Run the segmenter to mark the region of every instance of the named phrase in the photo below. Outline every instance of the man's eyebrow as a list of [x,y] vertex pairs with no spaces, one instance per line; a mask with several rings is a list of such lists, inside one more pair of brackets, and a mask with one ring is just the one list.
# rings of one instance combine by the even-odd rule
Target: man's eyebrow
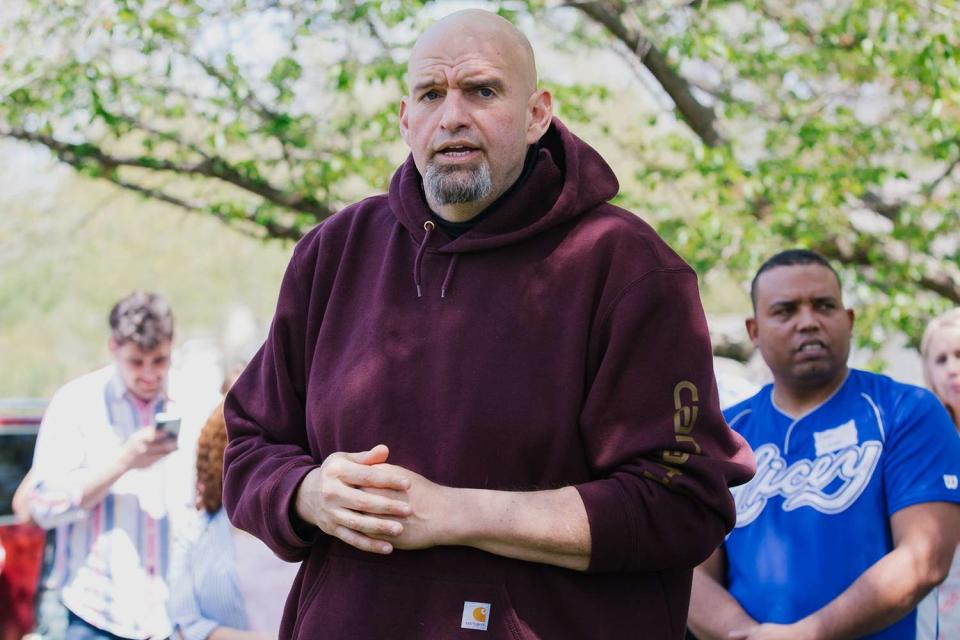
[[773,309],[785,307],[787,308],[794,307],[798,305],[798,300],[774,300],[768,307],[769,309]]
[[465,88],[473,89],[481,87],[488,87],[502,94],[504,85],[501,79],[484,77],[473,77],[460,80],[458,84],[462,87]]
[[421,80],[414,85],[412,89],[412,93],[414,94],[426,89],[438,86],[442,82],[436,77],[430,77]]

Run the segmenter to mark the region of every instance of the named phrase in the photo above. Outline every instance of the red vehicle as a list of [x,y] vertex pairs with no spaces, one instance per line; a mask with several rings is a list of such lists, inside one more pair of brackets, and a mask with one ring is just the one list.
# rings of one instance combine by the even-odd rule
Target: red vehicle
[[12,513],[12,502],[15,490],[31,466],[34,448],[45,402],[36,400],[0,400],[0,548],[0,640],[18,640],[34,627],[34,599],[39,578],[45,538],[44,531],[29,523],[19,522]]

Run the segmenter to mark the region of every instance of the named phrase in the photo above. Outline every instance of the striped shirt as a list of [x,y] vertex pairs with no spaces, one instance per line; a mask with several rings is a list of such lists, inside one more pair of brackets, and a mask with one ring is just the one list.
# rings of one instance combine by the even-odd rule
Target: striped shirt
[[252,536],[236,529],[229,522],[225,510],[221,508],[216,513],[198,512],[193,528],[186,528],[175,537],[170,579],[171,597],[169,606],[172,622],[185,640],[204,640],[218,627],[277,634],[286,597],[300,565],[285,562],[274,556],[264,544]]
[[141,427],[154,423],[154,414],[165,409],[170,402],[165,393],[152,402],[143,402],[128,392],[113,365],[80,377],[64,386],[51,399],[39,431],[33,462],[36,484],[31,501],[31,513],[36,522],[46,528],[56,527],[56,558],[50,582],[62,588],[62,600],[69,610],[92,625],[116,635],[132,638],[165,638],[172,633],[166,610],[168,591],[165,581],[169,563],[170,513],[177,507],[172,492],[167,489],[170,473],[166,458],[144,469],[130,470],[114,483],[106,497],[92,509],[80,509],[82,494],[93,473],[117,463],[126,439]]
[[234,556],[230,524],[222,507],[215,514],[199,513],[194,528],[175,538],[170,580],[172,594],[169,606],[170,616],[175,627],[182,633],[184,640],[204,640],[219,626],[243,630],[249,629],[245,608],[233,560]]

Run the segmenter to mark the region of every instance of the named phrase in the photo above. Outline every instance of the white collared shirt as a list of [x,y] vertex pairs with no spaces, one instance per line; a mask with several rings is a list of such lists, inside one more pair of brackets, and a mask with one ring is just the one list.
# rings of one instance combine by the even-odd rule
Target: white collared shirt
[[169,594],[165,579],[170,553],[170,515],[183,499],[168,488],[171,466],[166,458],[144,469],[132,469],[120,477],[103,500],[91,509],[80,509],[82,493],[93,472],[115,464],[128,437],[143,426],[153,423],[153,414],[163,410],[170,400],[165,395],[141,407],[127,390],[112,365],[73,380],[58,391],[51,400],[40,428],[33,461],[36,484],[30,503],[34,520],[46,528],[57,527],[56,558],[53,577],[62,588],[62,600],[68,609],[91,624],[116,635],[133,638],[166,638],[173,631],[165,609]]

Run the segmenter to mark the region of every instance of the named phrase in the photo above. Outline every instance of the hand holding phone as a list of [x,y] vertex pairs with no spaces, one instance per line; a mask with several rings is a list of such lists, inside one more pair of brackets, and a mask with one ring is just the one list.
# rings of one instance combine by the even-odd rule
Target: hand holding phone
[[181,419],[180,416],[166,412],[162,412],[155,415],[156,427],[158,431],[163,431],[175,438],[179,435],[181,423]]

